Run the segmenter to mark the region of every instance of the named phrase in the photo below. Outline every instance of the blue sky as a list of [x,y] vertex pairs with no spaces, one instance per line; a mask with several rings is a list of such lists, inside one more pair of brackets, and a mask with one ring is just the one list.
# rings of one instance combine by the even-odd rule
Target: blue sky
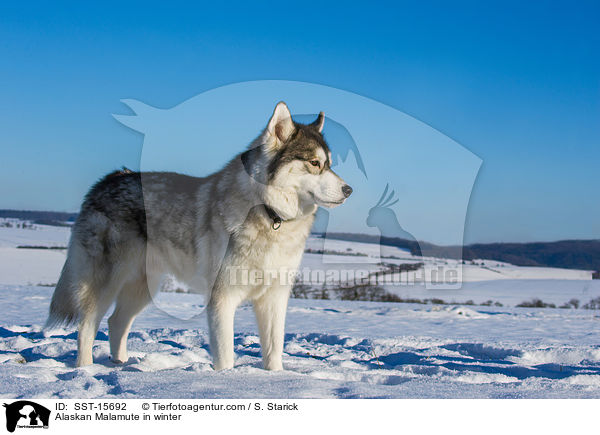
[[103,2],[101,6],[73,3],[38,3],[0,5],[0,148],[0,208],[76,210],[89,185],[107,171],[120,166],[139,167],[143,136],[116,122],[111,113],[129,113],[119,100],[130,97],[167,109],[214,87],[250,80],[279,79],[317,83],[363,95],[411,115],[458,142],[484,160],[469,204],[464,241],[521,241],[600,237],[600,202],[598,197],[600,150],[600,40],[600,7],[597,2],[500,2],[359,4],[274,3],[195,6],[174,2],[162,5]]

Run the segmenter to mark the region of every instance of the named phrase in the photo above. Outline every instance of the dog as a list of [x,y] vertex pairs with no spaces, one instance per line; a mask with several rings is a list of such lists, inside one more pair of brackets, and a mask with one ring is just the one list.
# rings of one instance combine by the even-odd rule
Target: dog
[[220,370],[234,367],[233,332],[235,310],[242,301],[252,302],[258,324],[264,369],[281,371],[286,310],[292,283],[281,277],[244,284],[232,282],[232,271],[253,271],[282,270],[297,272],[318,206],[332,208],[345,202],[353,190],[331,168],[331,153],[322,133],[325,118],[322,111],[311,125],[294,122],[286,103],[279,102],[261,135],[217,173],[201,178],[166,172],[137,172],[121,170],[109,174],[95,184],[87,194],[73,228],[66,261],[52,298],[47,327],[78,322],[78,342],[77,367],[93,364],[92,349],[100,321],[114,302],[116,307],[108,320],[110,350],[114,363],[128,362],[127,337],[135,317],[152,301],[166,273],[186,283],[195,291],[206,293],[210,348],[214,369]]

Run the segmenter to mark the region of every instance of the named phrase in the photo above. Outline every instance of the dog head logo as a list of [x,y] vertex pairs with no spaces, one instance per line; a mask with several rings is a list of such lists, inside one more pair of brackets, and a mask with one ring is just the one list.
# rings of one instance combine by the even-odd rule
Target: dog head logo
[[31,401],[23,401],[12,402],[11,404],[4,404],[6,416],[6,427],[9,432],[14,432],[16,428],[48,428],[50,415],[51,411],[43,406]]

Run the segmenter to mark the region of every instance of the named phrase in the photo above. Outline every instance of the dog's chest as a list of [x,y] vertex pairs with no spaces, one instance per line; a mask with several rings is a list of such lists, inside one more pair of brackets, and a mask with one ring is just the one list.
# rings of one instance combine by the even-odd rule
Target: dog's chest
[[251,226],[243,230],[236,238],[236,248],[247,254],[243,256],[250,265],[258,269],[276,269],[280,268],[297,269],[303,253],[310,228],[312,222],[284,222],[279,229],[275,230],[270,227],[267,228]]

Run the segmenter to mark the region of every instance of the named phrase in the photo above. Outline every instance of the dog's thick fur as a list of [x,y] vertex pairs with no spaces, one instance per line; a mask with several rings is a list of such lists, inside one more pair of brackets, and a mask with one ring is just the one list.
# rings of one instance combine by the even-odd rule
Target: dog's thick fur
[[108,320],[111,352],[114,362],[127,362],[127,336],[134,319],[151,300],[165,274],[171,274],[209,296],[207,308],[211,351],[215,370],[234,367],[233,324],[236,307],[246,299],[253,303],[260,334],[264,367],[271,370],[281,369],[285,318],[291,283],[278,276],[268,282],[243,284],[232,282],[231,271],[297,270],[318,205],[332,207],[343,203],[353,190],[330,169],[331,153],[321,134],[324,121],[322,112],[312,125],[294,123],[285,102],[277,105],[266,128],[244,153],[237,156],[222,170],[205,178],[198,178],[172,173],[138,173],[125,170],[113,172],[102,179],[87,194],[74,227],[67,258],[51,302],[48,325],[79,322],[77,366],[92,364],[93,342],[101,320],[112,303],[116,302],[115,310]]

